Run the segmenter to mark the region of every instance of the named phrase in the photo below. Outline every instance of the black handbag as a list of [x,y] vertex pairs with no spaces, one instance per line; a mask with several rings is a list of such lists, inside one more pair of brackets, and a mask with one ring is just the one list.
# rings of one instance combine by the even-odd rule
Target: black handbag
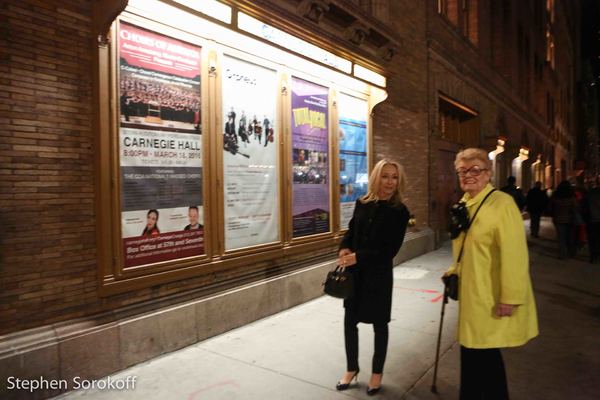
[[354,278],[352,273],[337,266],[334,270],[327,273],[326,279],[323,283],[324,289],[324,293],[333,297],[344,299],[351,297],[354,289]]
[[453,300],[458,300],[459,280],[459,276],[456,274],[449,274],[451,275],[446,275],[442,277],[443,282],[445,286],[445,290],[444,295]]

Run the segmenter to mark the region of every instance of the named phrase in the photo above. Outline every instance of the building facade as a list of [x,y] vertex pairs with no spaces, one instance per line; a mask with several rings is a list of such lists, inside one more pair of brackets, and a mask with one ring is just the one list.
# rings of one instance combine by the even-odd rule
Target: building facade
[[431,168],[430,185],[432,226],[437,226],[437,238],[443,237],[448,207],[460,197],[452,164],[456,151],[467,146],[479,146],[489,151],[494,168],[493,184],[498,187],[504,186],[508,176],[516,176],[517,185],[526,191],[537,181],[541,181],[544,188],[552,189],[561,181],[573,176],[577,126],[575,106],[579,56],[579,6],[577,2],[538,0],[520,2],[507,0],[497,1],[442,0],[428,2],[428,92]]
[[[181,0],[48,1],[2,1],[0,120],[2,135],[0,154],[2,220],[0,286],[0,381],[9,377],[99,377],[196,342],[319,296],[326,271],[333,265],[338,244],[351,215],[354,201],[366,190],[366,176],[376,161],[389,156],[404,165],[408,178],[407,205],[416,220],[396,261],[408,259],[440,245],[446,238],[447,210],[459,195],[452,161],[458,149],[474,145],[488,149],[494,161],[496,185],[512,174],[525,189],[539,179],[549,188],[570,175],[574,142],[574,66],[577,61],[577,5],[564,1],[375,0],[193,1]],[[41,398],[59,393],[56,389],[35,393]]]

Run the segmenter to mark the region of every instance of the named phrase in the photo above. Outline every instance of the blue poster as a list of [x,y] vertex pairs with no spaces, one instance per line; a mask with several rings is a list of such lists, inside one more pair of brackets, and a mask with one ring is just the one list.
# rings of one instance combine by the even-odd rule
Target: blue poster
[[346,229],[353,212],[356,200],[367,193],[368,185],[367,133],[367,101],[341,94],[339,104],[339,126],[338,137],[340,153],[340,229]]

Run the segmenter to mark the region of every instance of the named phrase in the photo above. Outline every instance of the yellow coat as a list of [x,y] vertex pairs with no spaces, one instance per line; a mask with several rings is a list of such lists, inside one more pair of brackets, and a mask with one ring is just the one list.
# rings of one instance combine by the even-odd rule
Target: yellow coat
[[[465,233],[461,233],[452,243],[454,260],[454,264],[449,271],[458,273],[460,277],[459,298],[459,319],[458,340],[461,345],[470,348],[493,348],[510,347],[522,345],[538,334],[537,316],[529,272],[528,252],[524,227],[521,215],[512,197],[504,192],[496,191],[490,195],[480,210],[468,232],[460,265],[455,265]],[[494,188],[489,184],[473,199],[466,193],[461,200],[466,203],[471,219],[483,198]],[[517,305],[511,317],[495,317],[495,306],[500,303]]]

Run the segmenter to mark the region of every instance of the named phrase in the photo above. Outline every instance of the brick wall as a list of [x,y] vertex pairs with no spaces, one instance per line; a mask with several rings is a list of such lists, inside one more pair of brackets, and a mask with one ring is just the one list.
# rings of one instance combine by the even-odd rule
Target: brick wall
[[0,223],[3,228],[0,233],[1,246],[0,265],[0,333],[81,314],[81,305],[96,302],[95,264],[93,160],[91,126],[91,40],[89,28],[89,1],[64,1],[58,6],[41,1],[1,2],[0,82],[2,101],[0,107]]
[[399,53],[391,62],[387,89],[388,97],[384,102],[375,107],[373,118],[374,125],[373,129],[374,159],[378,160],[385,157],[389,157],[398,161],[404,166],[408,183],[405,202],[411,213],[415,214],[418,227],[427,227],[429,221],[428,206],[428,129],[427,106],[426,39],[425,6],[418,2],[390,2],[390,27],[404,39]]
[[[539,104],[544,102],[546,93],[556,93],[555,82],[560,73],[549,72],[548,64],[544,64],[544,77],[534,82],[534,96],[526,96],[518,91],[519,63],[532,69],[535,51],[539,57],[544,38],[544,23],[540,21],[538,26],[533,25],[533,12],[526,3],[510,0],[504,3],[491,0],[481,0],[479,4],[480,29],[479,46],[471,46],[466,39],[457,34],[457,29],[446,18],[438,16],[434,1],[429,2],[430,14],[428,21],[429,58],[428,67],[429,91],[429,120],[431,128],[431,164],[430,191],[432,198],[436,196],[440,163],[436,156],[438,149],[453,147],[454,152],[462,145],[441,143],[437,122],[436,95],[441,92],[474,109],[479,113],[481,127],[480,144],[488,150],[494,150],[498,134],[508,139],[505,153],[498,158],[500,184],[504,183],[505,177],[511,174],[511,160],[518,156],[521,144],[530,146],[530,161],[523,164],[526,170],[539,153],[543,153],[543,161],[549,161],[557,166],[551,151],[552,146],[550,132]],[[525,62],[526,51],[518,52],[518,21],[531,21],[524,25],[522,43],[529,42],[529,58]],[[565,9],[561,9],[556,19],[563,21]],[[562,61],[566,63],[577,61],[565,56]],[[566,77],[557,81],[569,86]],[[503,8],[503,4],[508,5],[509,13]],[[563,50],[570,44],[563,42]],[[525,170],[524,177],[530,172]]]

